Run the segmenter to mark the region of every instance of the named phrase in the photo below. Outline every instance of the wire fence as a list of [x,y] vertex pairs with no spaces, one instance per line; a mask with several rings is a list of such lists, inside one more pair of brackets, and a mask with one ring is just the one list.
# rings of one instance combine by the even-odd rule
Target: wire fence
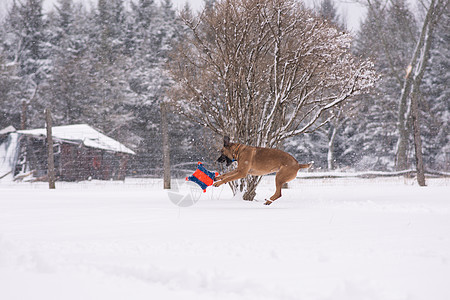
[[[296,189],[306,188],[309,186],[347,186],[364,184],[365,185],[401,185],[412,186],[417,185],[416,177],[412,176],[397,175],[386,176],[385,172],[382,176],[363,176],[359,173],[343,173],[335,172],[330,176],[331,173],[311,173],[299,172],[298,177],[289,183],[287,188]],[[73,182],[56,180],[56,189],[103,189],[114,190],[139,189],[144,191],[163,190],[163,177],[126,177],[122,180],[104,180],[92,179]],[[28,180],[6,180],[0,178],[0,189],[5,188],[48,189],[48,182],[44,181]],[[450,176],[432,176],[427,178],[427,185],[432,186],[450,186]],[[259,187],[261,189],[275,189],[275,175],[271,174],[262,177]],[[186,170],[184,174],[180,169],[178,173],[186,175],[176,178],[172,176],[171,181],[172,189],[185,185],[185,176],[192,174],[195,170]],[[215,187],[209,187],[208,192]],[[226,184],[222,187],[227,188]]]
[[[78,188],[125,188],[131,186],[138,188],[150,189],[162,187],[164,170],[161,157],[150,154],[141,153],[134,155],[97,148],[84,147],[83,143],[69,140],[58,140],[53,147],[56,178],[59,188],[72,187],[74,182]],[[25,186],[36,188],[45,187],[48,180],[47,152],[45,138],[34,138],[18,139],[15,144],[11,143],[9,148],[4,148],[5,143],[0,144],[0,186],[18,187],[17,183],[21,183]],[[372,182],[383,181],[412,184],[416,175],[416,171],[412,169],[398,172],[380,172],[376,171],[356,172],[348,170],[329,172],[312,168],[298,173],[298,179],[289,184],[293,187],[300,186],[306,183],[319,185],[328,184],[350,184],[365,179],[373,179]],[[178,183],[196,170],[198,160],[184,161],[179,161],[175,159],[170,167],[171,179]],[[428,179],[435,178],[434,182],[441,182],[446,185],[450,176],[449,172],[435,171],[427,171],[426,175]],[[211,160],[212,159],[202,161],[207,169],[221,173],[226,171],[223,166]],[[269,175],[262,178],[262,185],[273,185],[275,175]],[[4,137],[3,142],[7,141]]]

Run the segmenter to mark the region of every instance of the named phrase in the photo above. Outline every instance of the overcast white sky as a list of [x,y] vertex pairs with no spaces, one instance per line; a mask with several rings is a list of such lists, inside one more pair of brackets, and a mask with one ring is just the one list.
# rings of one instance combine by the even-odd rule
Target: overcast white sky
[[[359,22],[361,17],[365,12],[364,8],[354,0],[335,0],[339,8],[341,16],[344,16],[347,20],[348,29],[354,32],[359,28]],[[175,8],[182,8],[186,1],[188,2],[194,10],[200,10],[203,6],[203,0],[176,0],[172,0]],[[10,4],[14,0],[0,0],[0,18],[2,18],[7,10]],[[57,1],[58,0],[44,0],[44,10],[50,10]],[[96,5],[97,1],[95,0],[73,0],[79,2],[81,1],[87,4]],[[308,5],[312,6],[316,3],[320,3],[320,0],[304,0]],[[126,0],[128,2],[132,0]]]

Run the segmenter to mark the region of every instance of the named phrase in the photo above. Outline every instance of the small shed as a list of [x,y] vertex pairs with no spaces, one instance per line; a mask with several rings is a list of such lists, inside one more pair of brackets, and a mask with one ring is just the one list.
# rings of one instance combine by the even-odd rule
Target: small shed
[[[129,156],[136,153],[119,142],[103,134],[86,124],[78,124],[76,125],[58,126],[52,127],[52,133],[54,148],[55,171],[57,180],[66,181],[78,181],[91,179],[110,180],[121,180],[125,178]],[[46,129],[41,127],[40,129],[20,130],[13,132],[9,132],[8,136],[0,147],[0,155],[4,152],[3,168],[0,157],[0,171],[6,172],[10,168],[9,173],[16,179],[29,176],[37,180],[45,180],[47,176],[47,152]]]

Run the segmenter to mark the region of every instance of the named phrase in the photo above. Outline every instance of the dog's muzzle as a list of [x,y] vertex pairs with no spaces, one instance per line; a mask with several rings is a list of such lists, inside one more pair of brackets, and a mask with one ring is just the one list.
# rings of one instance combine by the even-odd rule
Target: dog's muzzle
[[217,162],[222,163],[226,162],[226,166],[232,165],[230,164],[234,161],[232,160],[225,155],[223,153],[217,160]]

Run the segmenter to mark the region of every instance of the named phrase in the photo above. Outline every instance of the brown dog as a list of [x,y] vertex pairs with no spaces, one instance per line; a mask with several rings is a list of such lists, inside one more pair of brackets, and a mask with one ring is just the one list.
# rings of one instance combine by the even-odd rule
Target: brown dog
[[253,175],[258,176],[272,173],[276,173],[275,182],[276,180],[276,192],[263,204],[269,205],[274,201],[281,197],[281,189],[283,184],[296,178],[298,170],[304,168],[308,168],[313,164],[299,164],[296,159],[287,153],[277,149],[254,147],[237,143],[230,143],[230,137],[224,137],[224,145],[221,151],[221,155],[217,161],[220,163],[225,162],[230,165],[232,161],[236,160],[238,164],[237,168],[232,171],[216,177],[214,185],[217,187],[225,183],[239,179],[248,175]]

